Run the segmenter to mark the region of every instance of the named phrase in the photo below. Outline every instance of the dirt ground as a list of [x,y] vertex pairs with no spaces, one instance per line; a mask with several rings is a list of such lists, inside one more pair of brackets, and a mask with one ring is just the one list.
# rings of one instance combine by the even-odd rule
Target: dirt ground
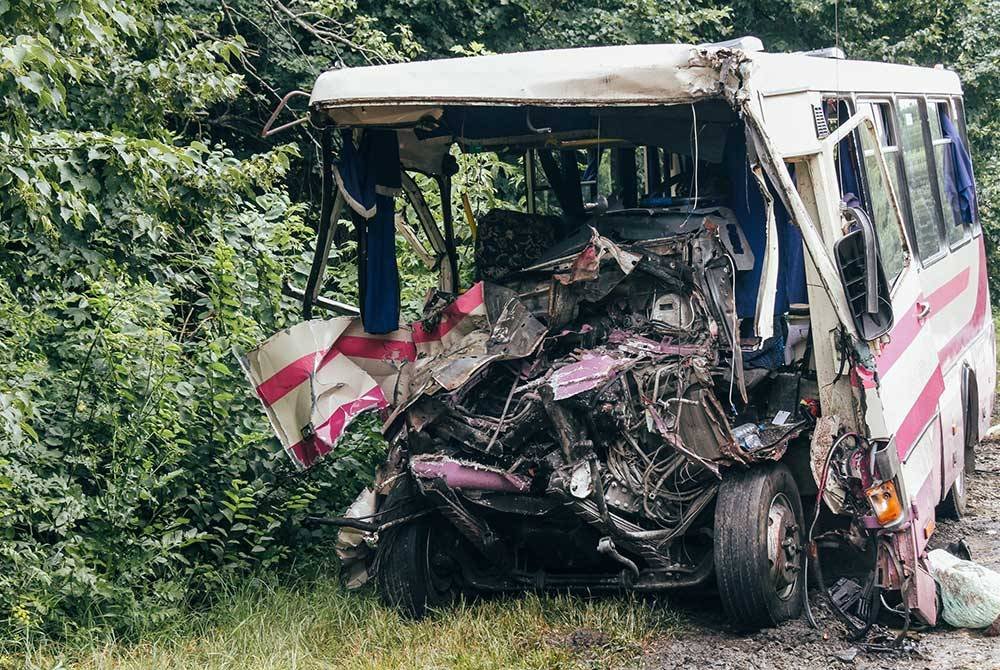
[[[676,634],[654,643],[632,667],[647,670],[672,670],[710,668],[730,670],[814,670],[842,667],[871,670],[1000,670],[1000,638],[987,638],[977,631],[954,630],[943,624],[934,629],[911,632],[908,652],[867,652],[848,641],[842,624],[824,608],[813,606],[820,629],[812,629],[804,619],[746,636],[729,631],[716,606],[689,610],[691,623]],[[982,443],[977,453],[976,471],[969,481],[969,502],[966,516],[960,521],[939,520],[933,544],[940,548],[959,539],[965,539],[975,561],[1000,571],[1000,438]]]

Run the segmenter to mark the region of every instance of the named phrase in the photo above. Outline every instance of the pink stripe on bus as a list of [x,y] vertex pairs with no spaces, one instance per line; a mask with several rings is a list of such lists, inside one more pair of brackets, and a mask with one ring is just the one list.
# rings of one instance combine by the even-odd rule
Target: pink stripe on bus
[[982,330],[987,320],[988,310],[988,284],[985,254],[985,249],[980,246],[980,263],[976,301],[972,315],[969,321],[939,352],[942,367],[947,368],[959,357],[966,347]]
[[944,383],[940,367],[935,367],[931,377],[901,423],[895,434],[897,452],[902,460],[907,455],[938,410],[938,401],[944,389]]
[[[877,361],[877,366],[881,376],[886,375],[892,366],[915,340],[923,325],[917,316],[920,300],[919,298],[903,315],[897,322],[890,333],[890,342],[883,347],[882,352]],[[926,300],[933,310],[931,316],[943,309],[961,295],[968,286],[971,273],[970,268],[965,268],[933,292]],[[984,279],[980,279],[980,295],[976,309],[978,314],[980,310],[979,304],[981,300],[985,305]],[[962,330],[964,332],[971,327],[973,336],[982,325],[971,323]],[[945,352],[949,350],[947,346],[941,354],[942,365],[947,367]],[[983,270],[986,262],[982,262]],[[974,315],[973,321],[977,321]]]
[[376,385],[361,396],[336,408],[325,422],[314,429],[313,435],[308,439],[301,440],[290,448],[297,460],[305,467],[309,467],[320,457],[330,452],[336,442],[343,433],[348,424],[358,415],[370,409],[381,409],[388,405],[380,387]]
[[[336,357],[339,353],[335,346],[323,353],[318,351],[310,353],[287,365],[269,378],[256,387],[256,391],[265,406],[271,406],[292,390],[308,379],[313,372],[323,367]],[[322,358],[316,364],[316,358],[322,354]]]
[[932,314],[938,312],[949,304],[961,295],[969,285],[970,269],[966,267],[954,277],[946,282],[928,296],[928,301],[934,311]]
[[413,338],[414,343],[424,343],[439,340],[476,309],[484,303],[483,282],[478,282],[466,292],[458,296],[453,303],[444,309],[439,324],[427,331],[421,322],[414,322],[412,326]]
[[893,365],[911,345],[923,326],[917,318],[918,307],[915,302],[898,320],[890,332],[890,340],[882,349],[881,354],[877,360],[877,366],[880,376],[884,377]]
[[854,377],[858,383],[862,388],[869,389],[876,388],[877,386],[875,379],[874,372],[860,365],[855,365],[853,371]]
[[416,356],[415,346],[412,342],[403,340],[382,339],[374,337],[352,336],[345,335],[338,338],[335,346],[343,354],[352,358],[411,360],[415,360]]

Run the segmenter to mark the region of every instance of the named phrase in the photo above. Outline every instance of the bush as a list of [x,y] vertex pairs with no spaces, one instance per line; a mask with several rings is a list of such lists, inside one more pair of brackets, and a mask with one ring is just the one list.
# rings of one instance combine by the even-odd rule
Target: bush
[[305,514],[339,513],[372,472],[382,446],[371,424],[358,429],[344,451],[359,457],[333,460],[305,477],[295,472],[278,445],[233,356],[296,319],[292,304],[279,299],[282,275],[303,260],[311,236],[303,206],[290,201],[283,181],[298,150],[292,145],[240,158],[220,144],[211,146],[171,129],[199,118],[204,107],[232,97],[242,84],[225,63],[242,49],[241,40],[207,40],[178,16],[153,17],[158,2],[64,4],[48,0],[24,8],[0,2],[0,22],[24,31],[18,38],[0,38],[0,559],[0,629],[5,639],[95,625],[128,633],[154,625],[207,598],[220,584],[250,570],[274,568],[331,538],[331,530],[303,528]]

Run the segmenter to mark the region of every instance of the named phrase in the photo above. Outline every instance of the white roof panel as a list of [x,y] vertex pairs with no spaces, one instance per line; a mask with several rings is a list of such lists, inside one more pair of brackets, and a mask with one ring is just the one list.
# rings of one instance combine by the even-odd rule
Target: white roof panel
[[[325,110],[336,122],[346,125],[375,124],[405,125],[428,115],[440,116],[442,105],[615,106],[685,103],[721,93],[720,74],[703,58],[697,58],[699,51],[719,49],[722,45],[680,45],[674,44],[576,48],[446,59],[333,70],[321,74],[313,88],[310,103],[314,110]],[[794,88],[824,91],[961,93],[957,76],[951,71],[872,62],[828,59],[800,54],[780,54],[750,51],[740,54],[752,62],[750,81],[743,84],[766,94]]]
[[641,105],[685,102],[717,92],[717,74],[706,67],[693,67],[688,63],[698,48],[688,45],[634,45],[552,50],[415,62],[327,71],[318,78],[309,104],[322,109],[383,105],[540,105],[564,106],[615,105]]

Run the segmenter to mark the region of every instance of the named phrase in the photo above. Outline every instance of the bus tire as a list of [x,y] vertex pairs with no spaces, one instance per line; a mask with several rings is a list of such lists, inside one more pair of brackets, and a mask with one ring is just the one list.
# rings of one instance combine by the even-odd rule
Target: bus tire
[[956,520],[960,519],[965,515],[967,507],[967,476],[965,468],[959,468],[958,473],[945,498],[940,505],[938,509],[938,514],[945,518]]
[[[454,593],[451,576],[441,574],[441,564],[437,551],[443,543],[434,541],[440,534],[442,520],[434,515],[421,517],[392,528],[380,539],[375,563],[376,589],[383,603],[396,609],[407,618],[421,619],[433,609],[447,605],[452,601]],[[400,513],[391,515],[397,519],[414,511],[412,487],[402,484],[394,488],[387,497],[384,507],[389,510],[398,509]]]
[[964,431],[965,438],[963,467],[959,468],[958,473],[938,511],[942,517],[956,520],[961,518],[965,515],[967,507],[967,489],[968,475],[973,473],[975,469],[975,450],[979,441],[978,430],[978,392],[974,376],[970,370],[966,369],[967,378],[963,380],[965,398]]
[[965,405],[966,409],[964,427],[965,439],[964,470],[967,475],[973,474],[975,470],[976,450],[980,442],[979,427],[979,393],[975,373],[967,366],[965,371],[966,375],[965,382]]
[[717,499],[715,514],[714,556],[718,589],[725,610],[733,624],[742,629],[754,629],[773,626],[800,615],[802,605],[803,571],[803,541],[804,525],[799,491],[791,473],[784,464],[774,463],[754,467],[742,472],[730,472],[722,480]]

